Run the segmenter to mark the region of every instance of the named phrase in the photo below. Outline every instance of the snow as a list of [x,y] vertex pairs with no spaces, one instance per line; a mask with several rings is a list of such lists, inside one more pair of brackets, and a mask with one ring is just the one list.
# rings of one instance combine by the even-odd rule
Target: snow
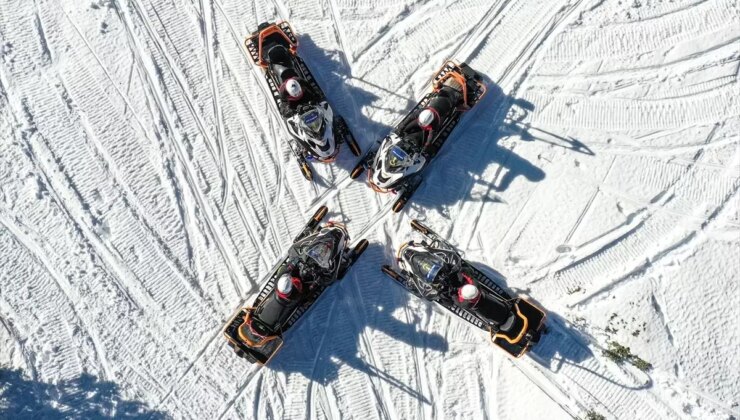
[[[0,418],[134,415],[181,418],[477,418],[496,419],[585,417],[590,410],[610,418],[685,418],[724,419],[740,417],[740,198],[740,6],[736,0],[456,0],[435,1],[275,0],[261,3],[226,0],[37,1],[0,0],[0,301]],[[489,95],[462,120],[405,211],[391,214],[391,198],[347,177],[356,159],[344,149],[333,165],[313,165],[319,182],[306,183],[292,158],[262,76],[249,60],[242,41],[262,21],[289,20],[298,34],[302,56],[365,150],[426,92],[430,76],[449,57],[469,64],[487,80]],[[398,245],[415,236],[408,223],[416,217],[467,252],[465,257],[548,310],[549,332],[529,356],[513,361],[484,335],[438,307],[412,297],[381,274],[379,265],[391,262]],[[234,310],[250,301],[304,222],[321,204],[330,207],[329,218],[346,223],[353,240],[368,238],[372,244],[344,280],[332,287],[286,337],[286,345],[267,367],[251,366],[228,349],[220,331]],[[648,373],[604,356],[610,342],[618,343],[654,366]]]

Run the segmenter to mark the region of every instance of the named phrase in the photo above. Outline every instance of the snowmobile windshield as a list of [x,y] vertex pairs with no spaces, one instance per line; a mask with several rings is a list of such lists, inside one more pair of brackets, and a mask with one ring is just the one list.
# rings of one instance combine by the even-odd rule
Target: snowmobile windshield
[[333,242],[332,237],[327,235],[328,236],[319,236],[313,244],[309,245],[309,247],[306,251],[306,255],[324,269],[329,269],[332,267],[333,247]]
[[409,165],[411,160],[408,154],[402,148],[397,145],[393,145],[386,157],[386,165],[389,169],[394,170],[399,170]]
[[429,253],[420,253],[415,255],[411,259],[411,263],[414,273],[426,282],[432,284],[445,263],[438,257]]
[[303,129],[314,133],[322,137],[325,126],[323,118],[321,114],[318,109],[315,108],[301,115],[301,125]]

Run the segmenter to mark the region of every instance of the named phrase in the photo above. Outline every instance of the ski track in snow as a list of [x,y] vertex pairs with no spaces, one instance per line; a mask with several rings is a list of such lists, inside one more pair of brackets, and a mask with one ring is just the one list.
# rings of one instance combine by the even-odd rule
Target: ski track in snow
[[[740,416],[740,377],[726,357],[738,348],[740,249],[740,9],[735,1],[502,0],[498,1],[278,0],[246,3],[233,0],[92,2],[88,3],[0,0],[0,219],[0,344],[0,368],[19,368],[34,381],[52,384],[88,373],[119,386],[122,396],[177,418],[582,418],[591,410],[613,418],[724,418]],[[378,194],[348,175],[356,160],[345,145],[334,165],[312,164],[318,182],[305,182],[285,141],[287,135],[260,70],[251,63],[243,41],[262,21],[289,20],[300,38],[299,50],[336,111],[344,117],[363,151],[390,129],[427,90],[431,74],[448,58],[464,61],[485,77],[489,95],[461,120],[403,213],[392,214],[393,195]],[[528,295],[550,311],[549,331],[528,357],[513,361],[489,343],[486,335],[434,306],[410,296],[381,274],[380,265],[391,262],[399,245],[414,236],[407,222],[418,217],[465,251],[467,257],[519,293]],[[252,366],[233,355],[221,336],[223,324],[239,306],[251,301],[308,216],[321,205],[329,206],[329,218],[346,224],[353,241],[369,238],[371,246],[342,281],[331,287],[286,336],[286,345],[268,367]],[[622,343],[654,366],[650,372],[612,362],[603,354],[610,341]],[[692,322],[727,324],[727,331],[717,336],[697,335]],[[729,299],[725,312],[702,303]]]

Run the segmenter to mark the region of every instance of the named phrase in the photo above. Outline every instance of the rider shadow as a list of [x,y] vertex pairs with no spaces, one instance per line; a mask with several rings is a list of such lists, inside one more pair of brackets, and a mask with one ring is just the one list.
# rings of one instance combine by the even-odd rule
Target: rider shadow
[[328,385],[338,378],[341,370],[351,369],[364,373],[373,380],[383,381],[425,404],[431,404],[430,399],[419,391],[418,384],[411,385],[412,378],[405,374],[409,374],[398,354],[388,355],[381,352],[383,341],[400,341],[410,346],[431,351],[446,352],[449,344],[442,335],[432,332],[419,331],[416,318],[405,309],[412,296],[404,289],[382,275],[380,267],[390,259],[382,245],[371,242],[365,252],[340,282],[330,287],[300,323],[292,328],[287,337],[285,346],[269,364],[268,368],[288,374],[299,374],[316,383]]
[[[352,73],[344,52],[337,50],[329,50],[318,47],[308,34],[298,34],[299,54],[304,60],[335,111],[345,119],[363,153],[378,139],[390,132],[391,127],[367,117],[367,110],[375,103],[381,100],[381,96],[357,86],[351,80],[359,80],[353,78]],[[360,158],[348,152],[345,144],[333,164],[348,171],[352,169]],[[415,103],[413,98],[409,98],[407,105],[409,110]],[[395,94],[378,86],[373,86],[386,93]],[[406,111],[398,109],[399,114]],[[320,184],[326,181],[316,181]]]
[[[534,104],[522,98],[517,98],[504,94],[501,88],[486,76],[481,76],[488,89],[487,95],[470,111],[470,115],[464,115],[460,125],[452,133],[439,155],[431,165],[435,168],[429,171],[411,203],[422,213],[424,208],[435,207],[445,212],[447,207],[462,200],[479,201],[506,202],[497,194],[507,190],[517,178],[522,177],[529,182],[535,183],[544,180],[546,175],[543,169],[515,151],[518,142],[506,148],[498,143],[501,139],[507,137],[516,137],[523,142],[541,141],[552,148],[556,147],[579,153],[595,155],[583,142],[571,137],[563,137],[523,122],[535,108]],[[483,174],[492,163],[499,165],[496,171],[484,178]],[[536,159],[545,160],[540,153]]]

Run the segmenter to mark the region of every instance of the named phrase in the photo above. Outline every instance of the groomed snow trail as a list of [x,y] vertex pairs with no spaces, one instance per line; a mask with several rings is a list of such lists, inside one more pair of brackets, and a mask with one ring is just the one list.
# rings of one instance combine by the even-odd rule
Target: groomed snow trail
[[[0,0],[0,315],[0,372],[19,368],[35,390],[88,375],[114,385],[122,400],[141,403],[148,418],[231,418],[496,419],[584,417],[589,410],[613,418],[727,418],[740,416],[740,372],[733,368],[740,343],[740,80],[740,7],[735,0],[512,0],[427,2],[372,0],[173,1],[127,0],[76,2]],[[448,57],[469,63],[488,83],[489,95],[459,123],[403,214],[391,213],[392,196],[378,194],[348,175],[356,160],[345,148],[333,165],[313,165],[318,182],[305,182],[285,142],[286,135],[260,71],[251,64],[242,42],[262,21],[289,20],[299,36],[299,51],[364,150],[390,128],[428,88],[429,77]],[[392,262],[398,246],[414,236],[408,221],[420,218],[467,253],[465,258],[550,311],[549,332],[528,357],[512,361],[482,334],[435,306],[415,299],[380,274],[380,265]],[[286,345],[268,367],[259,368],[235,357],[220,334],[227,317],[252,298],[307,217],[321,204],[330,207],[329,218],[346,223],[352,239],[369,238],[371,245],[343,281],[332,287],[286,336]],[[604,353],[611,341],[625,346],[653,366],[649,372],[611,361]],[[42,406],[86,418],[99,406],[69,406],[72,395],[36,395]],[[0,378],[0,418],[14,418],[21,387]]]

